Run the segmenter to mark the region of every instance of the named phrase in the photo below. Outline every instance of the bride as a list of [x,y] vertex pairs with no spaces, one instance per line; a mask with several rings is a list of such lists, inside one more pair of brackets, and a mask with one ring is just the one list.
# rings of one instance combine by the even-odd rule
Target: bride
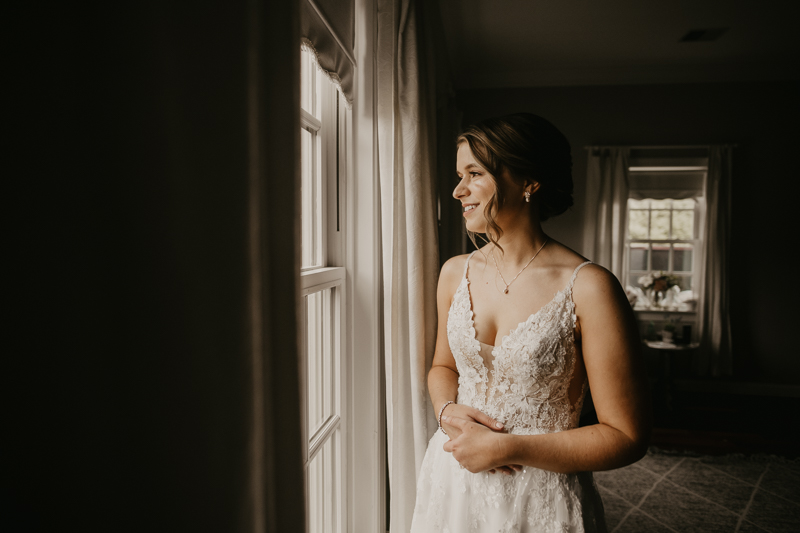
[[[564,212],[572,203],[571,151],[567,140],[550,122],[529,113],[485,120],[468,128],[457,141],[457,183],[453,195],[462,205],[468,232],[485,234],[486,245],[471,254],[449,259],[442,268],[438,289],[439,326],[433,364],[428,376],[429,393],[439,419],[439,428],[430,441],[419,475],[411,532],[605,532],[602,504],[590,471],[618,468],[639,460],[645,453],[650,430],[649,397],[640,354],[638,330],[629,304],[615,276],[544,234],[540,222]],[[586,388],[590,387],[598,424],[577,427]]]

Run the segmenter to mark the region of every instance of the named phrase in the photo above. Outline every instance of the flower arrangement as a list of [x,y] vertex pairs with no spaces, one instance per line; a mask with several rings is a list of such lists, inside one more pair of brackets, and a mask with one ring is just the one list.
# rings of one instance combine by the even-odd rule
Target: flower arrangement
[[664,292],[670,288],[678,285],[678,278],[674,276],[667,274],[662,271],[657,271],[659,272],[650,273],[639,278],[638,281],[643,290],[652,290],[655,292]]

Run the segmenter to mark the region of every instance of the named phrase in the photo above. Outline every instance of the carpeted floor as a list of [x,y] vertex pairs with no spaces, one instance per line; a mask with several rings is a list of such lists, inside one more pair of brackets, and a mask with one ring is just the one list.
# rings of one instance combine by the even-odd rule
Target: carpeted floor
[[744,456],[740,454],[713,456],[668,452],[651,449],[645,458],[631,466],[608,472],[595,472],[595,479],[603,498],[609,531],[613,533],[693,533],[749,533],[753,532],[790,533],[800,532],[800,461],[765,455]]

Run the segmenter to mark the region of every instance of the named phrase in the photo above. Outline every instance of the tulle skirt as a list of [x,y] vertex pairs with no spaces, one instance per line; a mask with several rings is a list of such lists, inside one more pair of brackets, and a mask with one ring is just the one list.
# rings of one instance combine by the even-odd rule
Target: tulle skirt
[[484,532],[589,533],[606,532],[602,503],[590,473],[562,474],[529,467],[510,476],[502,473],[491,474],[486,472],[474,474],[460,467],[451,454],[442,449],[449,438],[438,430],[429,442],[418,480],[416,503],[411,529],[411,533],[479,533]]

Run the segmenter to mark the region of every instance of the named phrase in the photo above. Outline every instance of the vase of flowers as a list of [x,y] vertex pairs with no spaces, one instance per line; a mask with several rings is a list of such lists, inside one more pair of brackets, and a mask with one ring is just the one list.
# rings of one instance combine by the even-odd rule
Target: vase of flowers
[[668,274],[661,271],[653,272],[639,278],[638,282],[650,302],[650,306],[654,308],[661,308],[666,291],[672,287],[678,285],[678,279],[674,276]]

